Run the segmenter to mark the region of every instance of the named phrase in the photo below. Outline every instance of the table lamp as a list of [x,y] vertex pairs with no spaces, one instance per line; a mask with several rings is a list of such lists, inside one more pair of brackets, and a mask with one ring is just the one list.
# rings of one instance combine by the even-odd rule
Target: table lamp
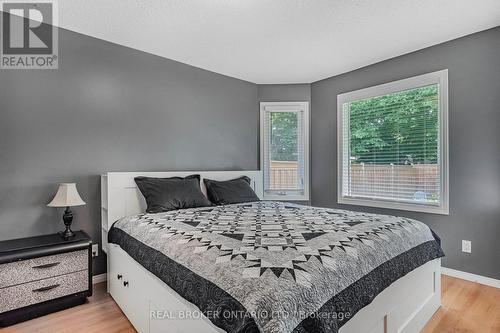
[[50,207],[66,207],[63,217],[64,225],[66,226],[66,230],[59,233],[63,238],[68,239],[75,236],[74,232],[71,229],[71,224],[73,219],[73,215],[71,211],[70,207],[74,206],[78,206],[85,205],[85,202],[81,198],[76,188],[76,183],[61,183],[56,194],[52,200],[47,206]]

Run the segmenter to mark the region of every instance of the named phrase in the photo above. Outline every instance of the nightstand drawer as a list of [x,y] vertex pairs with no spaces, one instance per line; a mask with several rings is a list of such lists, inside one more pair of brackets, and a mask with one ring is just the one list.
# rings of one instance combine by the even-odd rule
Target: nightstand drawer
[[43,279],[65,274],[88,269],[89,265],[89,254],[88,250],[81,250],[71,252],[47,256],[0,265],[0,288],[3,288],[37,280]]
[[85,291],[89,289],[89,284],[88,271],[86,270],[60,276],[23,284],[0,289],[0,313],[39,303],[72,294]]

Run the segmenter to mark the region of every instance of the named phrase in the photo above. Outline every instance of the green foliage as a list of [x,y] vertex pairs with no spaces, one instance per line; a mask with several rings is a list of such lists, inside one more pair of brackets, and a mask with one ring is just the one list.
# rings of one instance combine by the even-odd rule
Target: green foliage
[[273,112],[270,114],[271,118],[271,159],[277,161],[298,161],[298,152],[297,143],[298,137],[297,131],[298,121],[296,113],[286,112]]
[[423,87],[367,99],[351,102],[349,106],[349,122],[352,163],[401,164],[427,163],[428,164],[437,163],[438,157],[438,85]]

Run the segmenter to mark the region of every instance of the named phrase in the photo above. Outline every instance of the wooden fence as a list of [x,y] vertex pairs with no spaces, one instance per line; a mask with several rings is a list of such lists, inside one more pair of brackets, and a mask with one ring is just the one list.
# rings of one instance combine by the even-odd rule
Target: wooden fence
[[396,197],[412,200],[431,200],[439,195],[439,167],[435,164],[397,165],[357,164],[352,164],[350,168],[350,183],[351,195],[360,196],[393,198]]
[[[392,198],[397,197],[402,199],[415,200],[431,200],[439,196],[439,166],[434,164],[400,165],[358,164],[352,164],[349,171],[351,177],[344,177],[350,181],[350,195],[366,197]],[[294,161],[271,161],[270,180],[271,189],[296,189],[300,187],[298,183],[298,163]]]
[[271,161],[270,172],[270,189],[284,190],[291,189],[295,189],[299,188],[298,179],[298,163],[295,161]]

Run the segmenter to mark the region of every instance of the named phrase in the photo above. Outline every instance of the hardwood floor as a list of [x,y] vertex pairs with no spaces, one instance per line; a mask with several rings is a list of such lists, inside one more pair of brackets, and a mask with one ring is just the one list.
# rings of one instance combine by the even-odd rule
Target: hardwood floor
[[[500,332],[500,289],[486,286],[442,275],[442,307],[433,317],[423,330],[424,333],[487,333]],[[95,286],[94,295],[86,304],[2,329],[1,333],[65,333],[100,333],[135,332],[132,326],[106,291],[105,282]]]
[[87,303],[76,307],[54,313],[28,321],[12,326],[0,330],[1,333],[9,333],[13,332],[20,333],[102,333],[135,332],[133,327],[124,315],[111,297],[106,291],[106,283],[94,284],[94,293]]
[[442,275],[442,306],[423,330],[424,333],[463,333],[476,332],[485,333],[500,332],[500,289],[482,285],[475,283]]

